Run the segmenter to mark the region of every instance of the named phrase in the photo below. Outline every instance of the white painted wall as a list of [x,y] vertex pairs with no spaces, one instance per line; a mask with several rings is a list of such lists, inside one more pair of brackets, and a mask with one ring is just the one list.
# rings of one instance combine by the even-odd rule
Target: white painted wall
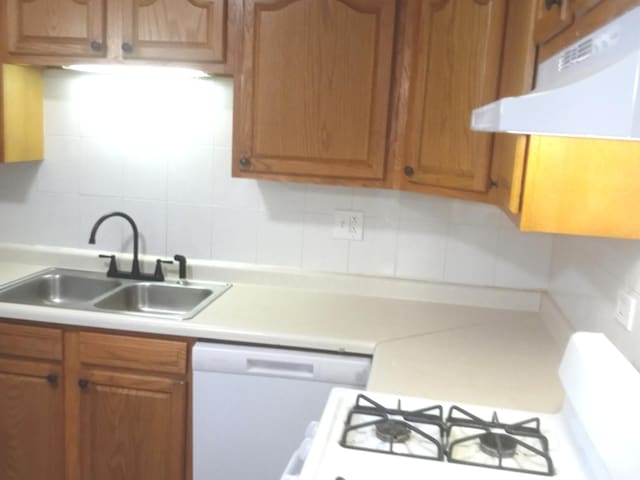
[[640,323],[637,323],[634,331],[630,333],[615,321],[615,314],[618,292],[628,290],[640,291],[640,241],[561,236],[556,236],[553,241],[553,256],[550,283],[550,290],[552,297],[576,330],[596,331],[605,333],[630,360],[640,369]]
[[[231,80],[138,80],[86,75],[52,69],[45,73],[45,162],[0,166],[0,242],[89,248],[87,242],[91,226],[101,214],[120,209],[134,216],[143,234],[142,252],[162,256],[180,252],[190,257],[286,266],[325,271],[348,272],[469,284],[544,289],[547,285],[551,252],[551,236],[520,233],[496,207],[415,194],[358,188],[328,187],[230,178],[231,152],[232,92]],[[364,242],[331,239],[334,209],[355,209],[365,213]],[[130,250],[130,235],[123,222],[111,219],[99,230],[97,251]]]

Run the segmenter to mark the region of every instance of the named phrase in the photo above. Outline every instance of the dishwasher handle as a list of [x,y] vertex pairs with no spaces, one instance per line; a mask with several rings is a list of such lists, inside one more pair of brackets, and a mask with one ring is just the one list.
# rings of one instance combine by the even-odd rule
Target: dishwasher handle
[[273,376],[291,378],[314,379],[314,363],[307,363],[291,361],[281,361],[259,358],[248,358],[246,362],[246,373],[264,376]]
[[361,387],[366,385],[371,361],[369,357],[332,353],[241,345],[212,342],[198,342],[193,348],[192,360],[193,370],[195,375],[214,373],[288,378],[309,381]]

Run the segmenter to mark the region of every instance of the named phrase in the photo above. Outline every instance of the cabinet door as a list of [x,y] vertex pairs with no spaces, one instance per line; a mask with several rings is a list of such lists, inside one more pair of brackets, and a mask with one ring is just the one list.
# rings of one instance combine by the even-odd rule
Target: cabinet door
[[394,162],[399,168],[400,182],[403,188],[421,191],[436,188],[462,192],[484,192],[488,190],[492,143],[492,134],[474,132],[470,130],[471,113],[473,109],[496,99],[498,95],[499,74],[506,14],[506,0],[427,0],[411,2],[407,15],[408,20],[403,49],[405,57],[403,65],[410,72],[405,78],[408,93],[406,126],[397,142],[405,146],[395,154]]
[[12,54],[101,57],[106,55],[105,38],[106,0],[7,0],[8,50]]
[[[568,0],[537,0],[538,4],[536,18],[536,23],[534,33],[534,37],[536,44],[540,44],[544,43],[571,25],[574,17],[571,2]],[[595,3],[592,1],[584,1],[581,3]]]
[[186,424],[186,391],[184,382],[167,378],[81,369],[78,382],[79,410],[80,478],[95,480],[183,480],[185,472]]
[[43,107],[43,84],[41,71],[34,67],[0,64],[0,163],[4,162],[9,163],[27,161],[42,160],[44,156]]
[[[519,8],[509,8],[503,55],[499,97],[519,96],[528,93],[533,87],[536,54],[536,50],[533,38],[533,32],[535,21],[537,0],[519,0]],[[495,134],[493,150],[491,177],[495,186],[497,204],[507,211],[516,214],[520,213],[523,182],[525,170],[528,142],[528,136],[505,133]]]
[[63,405],[64,398],[61,377],[61,366],[54,363],[37,362],[0,358],[0,478],[4,480],[29,480],[33,479],[64,480],[64,428]]
[[573,9],[575,16],[579,16],[583,15],[596,6],[605,0],[573,0]]
[[123,42],[122,46],[124,58],[158,60],[169,60],[185,62],[221,62],[225,60],[226,12],[226,0],[124,0],[123,25]]
[[306,178],[332,177],[350,179],[382,179],[384,175],[395,17],[397,0],[246,0],[244,16],[244,48],[237,100],[239,104],[235,119],[235,134],[233,172],[235,176]]

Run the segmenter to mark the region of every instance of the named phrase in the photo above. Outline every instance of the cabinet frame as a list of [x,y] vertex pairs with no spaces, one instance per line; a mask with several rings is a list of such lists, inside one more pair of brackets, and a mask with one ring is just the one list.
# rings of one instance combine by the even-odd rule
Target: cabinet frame
[[[124,3],[132,0],[101,0],[105,2],[104,37],[103,47],[99,54],[85,55],[74,52],[54,54],[35,50],[28,54],[10,52],[8,46],[10,24],[9,17],[0,14],[0,60],[6,63],[48,66],[62,66],[81,63],[87,64],[110,65],[124,64],[131,65],[156,65],[195,68],[212,74],[227,75],[235,75],[242,47],[242,34],[243,0],[214,0],[223,2],[225,14],[223,50],[219,61],[204,61],[195,57],[175,59],[171,50],[165,55],[156,55],[152,58],[131,58],[123,53],[122,46],[124,39]],[[0,0],[0,13],[6,12],[7,2],[16,0]],[[94,2],[99,0],[81,0],[89,2]],[[203,3],[199,0],[192,0],[198,3]]]
[[[318,161],[300,156],[287,157],[256,151],[254,135],[255,123],[255,90],[254,86],[256,37],[255,33],[256,11],[270,11],[283,9],[300,0],[245,0],[243,52],[240,70],[235,83],[234,133],[232,171],[233,177],[242,177],[330,184],[337,185],[384,186],[387,180],[387,134],[390,122],[390,94],[394,73],[394,48],[399,6],[403,0],[377,0],[368,2],[361,0],[331,0],[336,4],[343,4],[355,11],[365,13],[377,13],[378,29],[377,62],[374,66],[374,82],[370,116],[368,153],[366,159],[318,159]],[[248,158],[252,166],[241,165],[240,158]]]

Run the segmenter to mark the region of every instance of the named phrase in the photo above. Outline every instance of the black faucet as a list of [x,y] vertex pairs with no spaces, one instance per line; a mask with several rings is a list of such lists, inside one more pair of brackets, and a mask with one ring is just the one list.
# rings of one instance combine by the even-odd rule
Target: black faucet
[[179,265],[179,277],[180,281],[185,281],[186,279],[187,264],[187,260],[185,256],[183,255],[175,254],[174,259]]
[[101,224],[106,220],[112,217],[120,217],[126,220],[131,226],[133,233],[133,258],[131,272],[123,272],[118,270],[115,255],[100,255],[101,258],[110,258],[110,262],[109,269],[107,273],[108,278],[109,277],[148,281],[164,281],[164,277],[161,265],[163,263],[174,263],[171,261],[157,260],[154,274],[145,274],[140,271],[138,253],[139,237],[137,225],[133,219],[126,213],[117,211],[102,216],[97,220],[92,229],[89,240],[89,244],[95,244],[95,239],[97,231]]

